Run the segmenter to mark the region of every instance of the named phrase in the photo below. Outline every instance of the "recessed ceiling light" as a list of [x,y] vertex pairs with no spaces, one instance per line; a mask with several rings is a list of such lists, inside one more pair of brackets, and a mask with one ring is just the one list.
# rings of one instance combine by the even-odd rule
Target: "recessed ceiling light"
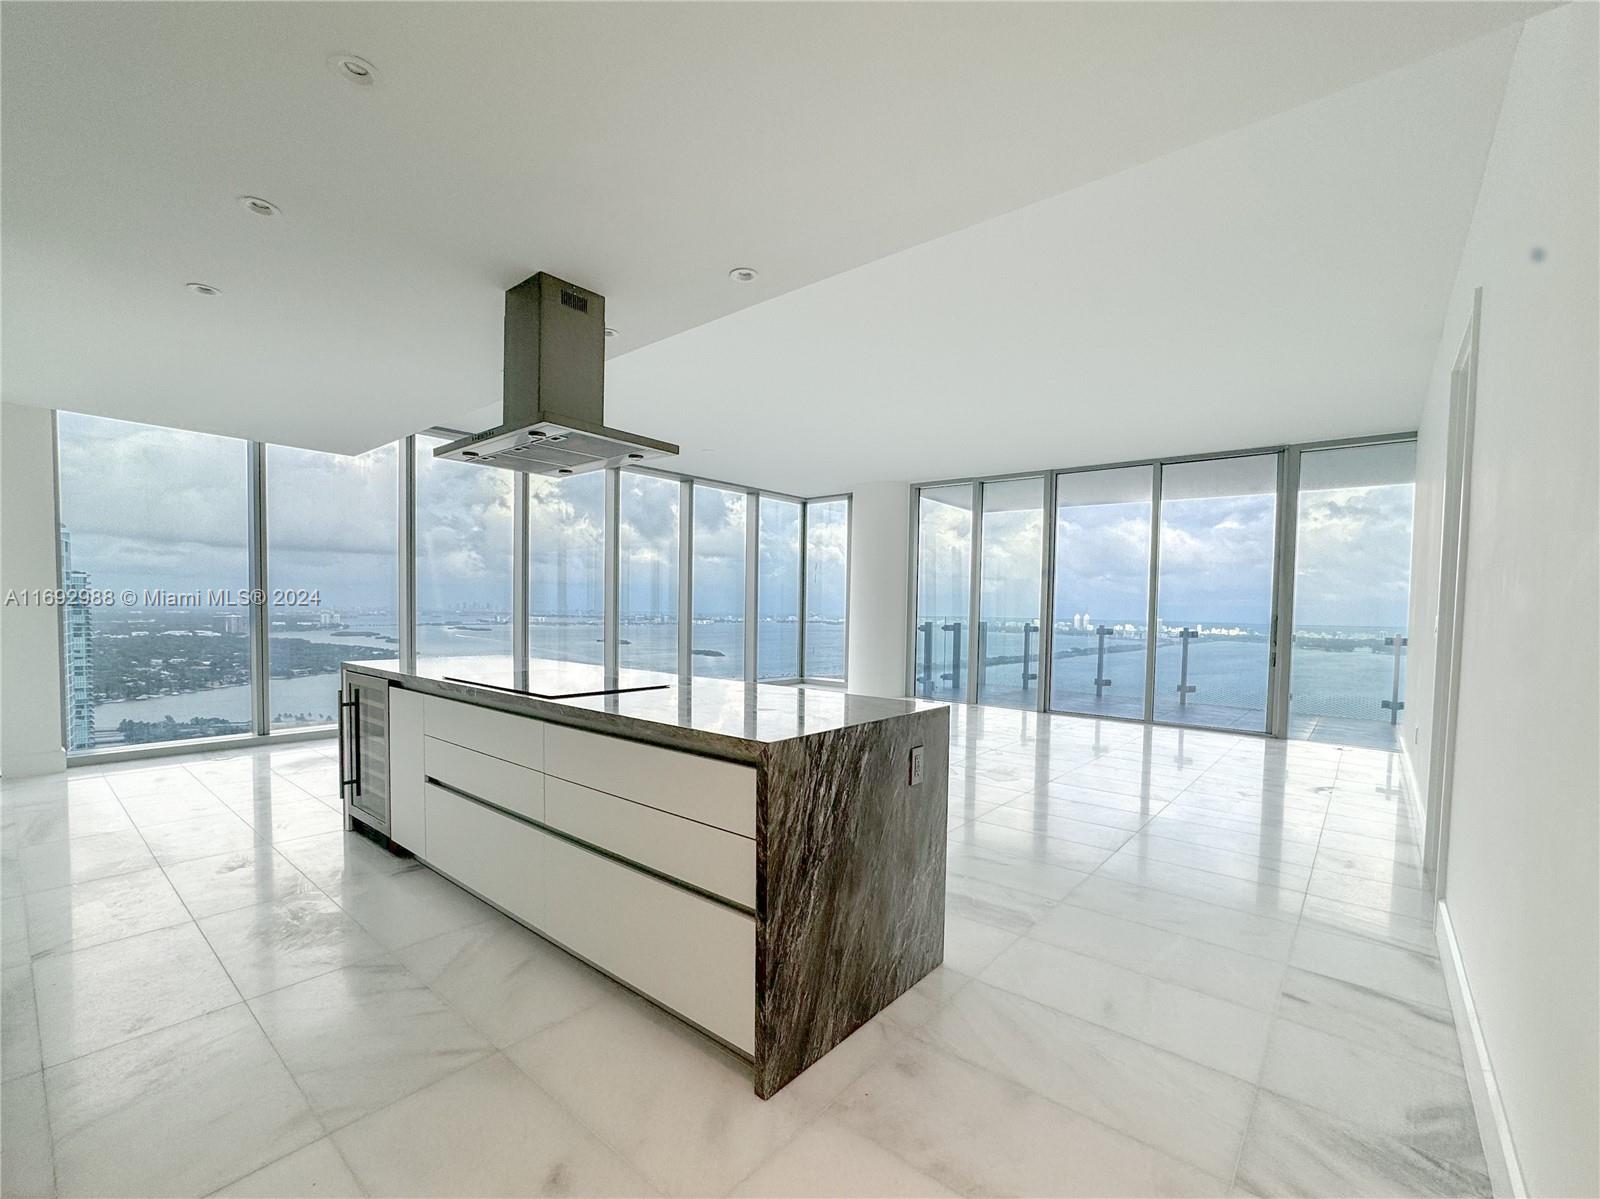
[[213,285],[202,282],[190,282],[185,285],[188,290],[195,294],[209,297],[219,295],[221,289]]
[[758,270],[748,267],[736,267],[729,271],[729,276],[732,280],[743,283],[751,282],[758,277]]
[[375,82],[377,75],[376,68],[367,60],[358,56],[340,53],[332,55],[328,60],[330,68],[348,81],[361,86],[370,86]]
[[604,328],[604,337],[608,339],[616,337],[618,332],[616,328],[608,326]]
[[273,217],[281,214],[281,210],[273,203],[261,197],[245,195],[237,198],[240,205],[253,214],[264,217]]

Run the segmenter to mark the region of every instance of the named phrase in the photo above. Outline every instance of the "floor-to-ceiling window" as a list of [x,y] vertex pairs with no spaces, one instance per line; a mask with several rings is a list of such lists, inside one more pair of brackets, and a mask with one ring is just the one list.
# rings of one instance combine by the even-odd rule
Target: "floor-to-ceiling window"
[[1415,487],[1415,443],[1401,442],[1307,451],[1300,455],[1295,547],[1293,650],[1291,662],[1290,736],[1393,747],[1402,697]]
[[914,672],[916,694],[932,698],[961,701],[966,698],[968,634],[971,617],[971,585],[974,488],[969,484],[923,488],[918,495],[918,546]]
[[1147,465],[1065,473],[1057,476],[1051,679],[1051,707],[1057,710],[1141,719],[1144,715],[1151,522],[1154,468]]
[[68,751],[76,752],[249,732],[252,718],[248,590],[247,443],[237,440],[64,412],[57,414],[62,582],[67,593],[63,621]]
[[1154,718],[1173,723],[1260,730],[1266,729],[1270,661],[1278,454],[1265,454],[1165,464],[1161,468]]
[[[934,698],[1389,746],[1402,699],[1415,458],[1415,439],[1400,435],[1060,471],[1051,478],[981,479],[916,487],[916,619],[910,634],[914,690]],[[1037,575],[1041,562],[1051,562],[1044,601],[1050,622],[1039,659]],[[1053,496],[1053,514],[1042,522],[1039,508]]]
[[848,580],[849,499],[841,498],[806,502],[804,675],[809,678],[842,680],[845,675],[845,638]]
[[512,650],[513,512],[513,475],[507,471],[435,458],[433,451],[446,439],[421,434],[415,440],[415,652],[418,663],[460,655],[491,655],[509,660]]
[[1040,607],[1042,587],[1044,479],[1032,478],[983,483],[981,500],[980,605],[977,647],[973,659],[978,675],[977,696],[980,703],[1023,708],[1037,707],[1040,651]]
[[398,584],[397,574],[399,527],[398,480],[399,446],[391,443],[355,457],[277,446],[266,447],[266,560],[270,726],[276,728],[331,724],[336,720],[340,663],[347,659],[399,657]]
[[559,479],[528,475],[529,512],[528,589],[530,659],[598,664],[604,661],[605,558],[604,513],[605,472],[596,471]]
[[693,593],[692,674],[736,679],[744,676],[747,494],[698,482],[694,485],[692,589]]
[[619,595],[618,660],[623,667],[671,672],[678,670],[678,603],[681,484],[678,480],[626,471],[620,475],[619,510]]
[[757,498],[758,522],[757,632],[757,678],[794,678],[800,675],[801,507],[800,503],[763,494]]

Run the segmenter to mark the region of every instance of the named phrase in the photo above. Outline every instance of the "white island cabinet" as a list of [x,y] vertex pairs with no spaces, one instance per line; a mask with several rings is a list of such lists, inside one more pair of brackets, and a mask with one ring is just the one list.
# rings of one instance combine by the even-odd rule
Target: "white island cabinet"
[[339,747],[348,821],[431,868],[753,1061],[757,1094],[769,1096],[930,970],[942,956],[948,710],[941,706],[708,680],[574,682],[574,674],[533,691],[524,677],[501,684],[480,664],[473,679],[365,662],[345,664],[346,719]]

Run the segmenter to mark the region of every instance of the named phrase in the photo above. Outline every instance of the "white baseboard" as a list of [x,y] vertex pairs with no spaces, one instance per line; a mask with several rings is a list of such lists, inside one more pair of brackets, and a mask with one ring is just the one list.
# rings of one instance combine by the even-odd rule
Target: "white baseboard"
[[1525,1199],[1528,1195],[1513,1139],[1472,996],[1446,903],[1441,900],[1437,907],[1435,933],[1467,1078],[1494,1195],[1499,1199]]
[[0,774],[12,780],[63,772],[66,768],[66,755],[62,748],[7,754],[0,764]]

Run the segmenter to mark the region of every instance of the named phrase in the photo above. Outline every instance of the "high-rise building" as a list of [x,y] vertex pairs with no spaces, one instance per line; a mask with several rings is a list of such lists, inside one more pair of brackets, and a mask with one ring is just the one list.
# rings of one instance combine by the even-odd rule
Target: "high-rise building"
[[87,603],[89,572],[72,568],[70,533],[63,527],[60,532],[61,542],[62,580],[65,591],[63,615],[68,750],[75,751],[92,748],[95,736],[93,633],[91,606]]

